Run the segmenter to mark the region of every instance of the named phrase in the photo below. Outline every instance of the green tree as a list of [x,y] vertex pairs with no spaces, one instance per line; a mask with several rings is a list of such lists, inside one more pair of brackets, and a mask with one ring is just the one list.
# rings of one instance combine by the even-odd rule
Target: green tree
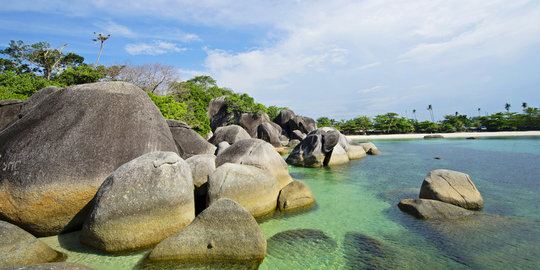
[[[49,43],[45,42],[40,42],[28,45],[24,44],[24,42],[20,40],[16,42],[12,40],[6,49],[0,51],[0,53],[10,56],[11,64],[15,64],[17,74],[32,72],[40,72],[45,79],[50,80],[54,72],[59,73],[61,69],[79,64],[85,59],[80,56],[73,53],[63,54],[62,51],[67,45],[66,43],[58,49],[51,48]],[[6,65],[6,60],[2,62]]]
[[50,85],[59,86],[63,86],[55,81],[50,81],[40,77],[35,76],[33,73],[25,73],[17,75],[14,71],[10,71],[8,72],[0,73],[0,86],[2,89],[1,99],[25,99],[34,93],[43,88]]
[[63,71],[55,80],[56,82],[65,86],[97,82],[101,79],[105,77],[107,70],[104,66],[99,66],[95,68],[85,64],[80,66],[70,67]]
[[286,107],[278,107],[273,105],[268,107],[267,108],[266,112],[270,119],[271,120],[275,119],[279,114],[282,110],[289,109]]
[[148,93],[149,96],[158,108],[162,114],[165,119],[172,119],[184,121],[184,117],[187,111],[186,104],[175,101],[174,96],[157,96],[152,93]]
[[379,115],[375,116],[374,120],[375,124],[374,123],[375,128],[377,128],[386,132],[387,133],[394,129],[394,131],[399,118],[397,113],[393,113],[391,112],[383,115]]

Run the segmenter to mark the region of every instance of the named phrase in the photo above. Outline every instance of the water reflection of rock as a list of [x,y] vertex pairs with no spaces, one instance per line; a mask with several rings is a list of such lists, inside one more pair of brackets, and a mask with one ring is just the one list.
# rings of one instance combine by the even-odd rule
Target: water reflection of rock
[[267,240],[267,253],[268,255],[282,259],[303,259],[334,252],[337,248],[336,241],[329,237],[323,232],[319,230],[307,229],[294,230],[284,231],[276,234]]
[[345,259],[346,257],[348,269],[400,269],[396,262],[398,257],[396,252],[391,248],[380,241],[364,234],[356,232],[347,232],[345,236],[344,243]]
[[420,226],[413,226],[416,232],[422,235],[447,256],[460,263],[475,269],[497,269],[501,268],[528,269],[539,269],[540,266],[537,259],[540,255],[540,236],[540,228],[538,224],[506,217],[482,214],[459,219],[449,220],[427,220]]

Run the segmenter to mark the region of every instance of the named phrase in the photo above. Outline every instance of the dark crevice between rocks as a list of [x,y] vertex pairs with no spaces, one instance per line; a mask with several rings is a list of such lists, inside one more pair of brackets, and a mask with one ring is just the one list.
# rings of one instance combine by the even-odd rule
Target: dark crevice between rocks
[[325,153],[325,157],[323,161],[323,166],[328,166],[329,163],[333,152],[333,147],[329,152]]
[[208,186],[208,182],[207,182],[202,185],[194,190],[195,210],[195,215],[197,215],[207,208],[207,200]]

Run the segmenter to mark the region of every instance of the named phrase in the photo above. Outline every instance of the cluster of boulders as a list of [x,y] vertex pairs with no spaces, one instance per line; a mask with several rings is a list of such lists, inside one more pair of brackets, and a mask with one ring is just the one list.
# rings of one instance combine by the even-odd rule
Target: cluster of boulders
[[401,210],[418,218],[423,219],[453,219],[476,214],[475,210],[481,210],[484,206],[483,198],[480,193],[472,181],[469,175],[461,172],[443,169],[438,169],[429,172],[423,182],[420,190],[419,199],[405,199],[399,202],[398,206]]
[[294,166],[313,167],[318,167],[344,164],[350,162],[348,161],[366,157],[366,154],[377,155],[380,153],[376,146],[371,142],[359,143],[355,142],[349,139],[334,128],[328,127],[324,127],[312,131],[293,149],[287,158],[286,162]]
[[308,134],[317,128],[316,123],[312,118],[296,115],[293,110],[288,109],[282,110],[275,119],[270,119],[268,115],[264,113],[237,113],[228,111],[226,100],[226,95],[212,100],[209,105],[207,115],[210,120],[210,125],[214,134],[214,138],[210,139],[210,142],[221,141],[225,139],[222,137],[215,137],[217,132],[224,128],[229,128],[233,126],[241,127],[245,132],[236,136],[258,138],[271,144],[275,147],[293,147],[306,137]]
[[[46,87],[25,101],[9,103],[9,112],[0,106],[4,128],[0,130],[0,220],[0,234],[3,241],[0,245],[0,267],[57,261],[66,257],[55,251],[46,250],[34,236],[48,236],[81,229],[80,239],[82,243],[97,249],[113,252],[139,249],[158,244],[150,254],[147,260],[154,262],[175,260],[186,263],[229,262],[253,265],[258,265],[266,255],[266,241],[254,217],[265,215],[278,208],[284,211],[307,207],[315,202],[308,185],[290,178],[287,164],[270,143],[254,138],[251,134],[266,134],[264,127],[275,127],[271,122],[262,122],[250,130],[236,125],[217,128],[208,142],[184,123],[171,120],[165,121],[157,108],[141,89],[123,82],[101,82],[64,88]],[[25,254],[40,254],[40,259],[31,261],[24,259],[11,260],[3,254],[18,250]],[[14,230],[24,231],[32,246],[21,241],[22,237],[3,237]],[[241,118],[237,123],[247,125]]]
[[265,114],[244,113],[240,114],[229,113],[227,109],[226,97],[219,97],[211,101],[208,111],[208,116],[211,120],[213,135],[208,141],[217,146],[218,150],[238,141],[249,138],[258,138],[272,144],[282,154],[287,154],[292,149],[286,161],[290,165],[306,167],[318,167],[345,164],[351,160],[363,158],[368,154],[376,155],[380,153],[376,146],[371,142],[358,143],[349,139],[334,128],[328,127],[317,128],[316,122],[311,118],[297,115],[290,109],[282,110],[273,121]]

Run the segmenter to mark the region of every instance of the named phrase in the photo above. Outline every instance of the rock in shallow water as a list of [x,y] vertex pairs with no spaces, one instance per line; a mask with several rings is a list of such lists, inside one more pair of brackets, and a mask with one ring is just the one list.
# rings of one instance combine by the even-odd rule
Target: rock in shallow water
[[175,153],[169,152],[153,152],[142,156],[123,165],[107,178],[98,191],[94,199],[94,205],[84,224],[80,239],[82,243],[98,249],[114,252],[135,249],[155,244],[186,227],[193,220],[195,212],[192,176],[190,166]]
[[422,199],[431,199],[453,204],[465,208],[465,209],[476,210],[482,209],[484,206],[483,198],[468,174],[450,170],[439,169],[432,171],[427,175],[422,184],[419,197]]
[[266,240],[255,219],[239,204],[229,199],[220,199],[214,203],[200,214],[196,218],[188,227],[166,239],[154,248],[147,258],[151,262],[172,262],[190,264],[237,263],[250,266],[256,266],[260,264],[266,255]]
[[52,235],[80,228],[87,212],[86,206],[94,196],[98,188],[108,175],[121,165],[148,152],[159,151],[177,151],[170,131],[160,112],[143,90],[130,84],[121,82],[99,82],[60,89],[52,87],[42,89],[25,102],[21,111],[22,118],[0,132],[0,176],[0,219],[6,220],[38,236]]
[[454,219],[472,215],[476,213],[448,203],[441,202],[436,200],[420,199],[405,199],[399,202],[398,207],[403,211],[418,218],[423,219]]
[[54,250],[38,239],[29,233],[14,225],[4,221],[0,221],[0,268],[25,265],[51,262],[64,260],[66,256],[62,253]]
[[278,206],[281,211],[288,211],[300,208],[310,207],[315,201],[314,197],[308,185],[301,181],[295,180],[283,188],[280,192],[278,200]]

